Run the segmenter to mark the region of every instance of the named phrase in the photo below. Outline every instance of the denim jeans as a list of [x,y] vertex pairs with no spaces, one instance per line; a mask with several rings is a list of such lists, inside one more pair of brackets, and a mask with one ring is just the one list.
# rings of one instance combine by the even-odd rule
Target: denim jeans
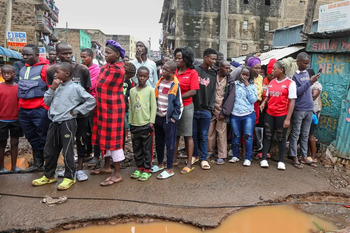
[[192,128],[193,135],[194,147],[193,156],[198,158],[198,152],[200,152],[200,161],[205,160],[207,160],[208,152],[208,135],[211,119],[211,113],[208,111],[200,110],[202,111],[194,111],[193,124],[193,130]]
[[302,157],[307,157],[308,147],[308,143],[309,133],[312,121],[312,111],[300,111],[294,110],[291,121],[290,145],[290,156],[295,157],[297,156],[297,145],[299,137],[300,135],[300,152]]
[[245,159],[250,160],[251,160],[252,151],[253,143],[253,132],[255,124],[256,118],[255,111],[250,114],[245,116],[237,116],[231,115],[230,117],[230,121],[232,129],[233,134],[232,139],[232,145],[233,157],[234,157],[238,158],[239,156],[240,140],[242,135],[242,130],[243,132],[243,138],[245,142],[245,148],[246,150]]
[[48,118],[48,113],[46,109],[42,107],[38,108],[32,109],[27,109],[19,108],[19,122],[21,126],[26,137],[31,145],[33,151],[34,150],[43,151],[45,145],[47,132],[51,121]]

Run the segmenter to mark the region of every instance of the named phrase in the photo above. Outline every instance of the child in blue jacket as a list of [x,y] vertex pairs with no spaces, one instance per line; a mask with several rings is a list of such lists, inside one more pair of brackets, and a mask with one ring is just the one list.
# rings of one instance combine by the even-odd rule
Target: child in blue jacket
[[[164,171],[157,176],[158,179],[166,179],[174,175],[172,168],[176,143],[176,123],[181,117],[183,107],[180,89],[179,82],[175,75],[177,64],[173,61],[168,61],[162,66],[163,71],[162,76],[157,83],[155,88],[155,92],[157,103],[157,112],[155,124],[155,130],[156,148],[158,161],[158,165],[152,166],[152,172]],[[164,158],[164,146],[166,146],[167,152],[167,166],[165,171],[163,162]]]

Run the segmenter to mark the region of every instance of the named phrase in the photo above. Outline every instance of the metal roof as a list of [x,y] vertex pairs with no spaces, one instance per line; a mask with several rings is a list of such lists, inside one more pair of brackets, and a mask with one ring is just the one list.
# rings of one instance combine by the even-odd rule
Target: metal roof
[[320,32],[316,32],[308,34],[308,37],[311,38],[315,38],[324,39],[340,37],[349,37],[350,35],[350,29],[345,29],[343,30],[332,31]]
[[261,55],[259,57],[261,61],[261,65],[266,65],[269,63],[270,59],[274,58],[277,60],[279,60],[297,52],[301,50],[305,49],[305,46],[300,46],[292,46],[279,49],[270,50],[270,51],[263,53],[261,53]]
[[4,56],[13,58],[21,60],[22,59],[22,55],[19,53],[15,51],[5,48],[0,46],[0,55],[3,55]]

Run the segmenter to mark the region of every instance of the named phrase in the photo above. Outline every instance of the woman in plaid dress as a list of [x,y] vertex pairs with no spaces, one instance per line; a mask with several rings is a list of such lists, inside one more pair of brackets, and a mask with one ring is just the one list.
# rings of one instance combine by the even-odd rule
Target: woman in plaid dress
[[94,145],[99,145],[105,157],[105,167],[100,169],[101,172],[110,170],[110,157],[112,158],[114,165],[114,172],[107,179],[100,183],[103,186],[107,186],[121,181],[122,177],[120,174],[120,162],[124,160],[125,158],[123,150],[123,135],[124,127],[125,105],[123,90],[124,77],[125,71],[123,67],[123,63],[119,62],[120,57],[124,58],[125,54],[125,51],[118,42],[109,39],[106,44],[105,55],[107,64],[102,67],[97,82],[96,97],[97,105],[94,120],[92,141]]

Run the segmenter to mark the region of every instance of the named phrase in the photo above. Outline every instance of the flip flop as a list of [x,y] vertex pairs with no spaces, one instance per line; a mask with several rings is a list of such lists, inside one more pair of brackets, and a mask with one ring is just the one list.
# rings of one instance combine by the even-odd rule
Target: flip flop
[[209,170],[210,169],[210,165],[209,165],[208,161],[203,160],[202,162],[201,160],[201,168],[204,170]]
[[292,162],[292,164],[295,168],[302,169],[303,167],[301,163],[299,162]]
[[160,167],[156,165],[155,165],[151,168],[151,172],[154,173],[156,173],[160,171],[164,170],[164,167]]
[[317,164],[313,163],[311,159],[310,161],[308,158],[303,158],[302,160],[301,158],[301,163],[304,164],[308,165],[312,167],[317,167]]
[[217,165],[221,165],[225,164],[224,160],[222,159],[217,159],[216,165],[217,163]]
[[109,186],[114,184],[115,183],[121,182],[122,181],[122,177],[120,177],[120,178],[116,180],[112,180],[111,176],[109,177],[108,178],[99,184],[102,186]]
[[191,165],[192,163],[192,165],[199,161],[199,158],[193,157],[192,158]]
[[107,174],[111,174],[113,172],[111,168],[111,170],[107,170],[106,172],[106,170],[96,169],[97,170],[92,170],[90,173],[90,175],[96,175]]
[[157,176],[157,179],[166,179],[172,177],[174,175],[174,171],[172,174],[170,174],[165,170]]
[[188,168],[189,167],[185,167],[179,172],[182,174],[187,174],[194,170],[195,168],[194,167]]
[[173,166],[178,166],[179,163],[176,161],[177,162],[173,162]]

